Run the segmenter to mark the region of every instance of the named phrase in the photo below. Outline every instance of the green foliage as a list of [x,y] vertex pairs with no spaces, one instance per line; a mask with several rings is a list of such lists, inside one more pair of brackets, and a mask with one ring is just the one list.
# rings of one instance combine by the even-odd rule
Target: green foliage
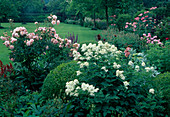
[[165,111],[166,114],[170,115],[170,72],[166,72],[164,73],[159,75],[155,78],[153,79],[153,83],[154,87],[158,90],[160,90],[161,94],[162,92],[163,94],[164,97],[162,97],[166,100],[166,104],[165,102],[164,106],[166,110]]
[[77,69],[78,71],[78,66],[76,61],[70,61],[72,62],[64,63],[60,65],[49,73],[46,78],[43,84],[42,91],[41,93],[44,97],[49,98],[53,98],[55,96],[60,97],[64,96],[65,88],[65,86],[66,82],[67,82],[76,78],[77,77],[76,74]]
[[[63,100],[56,98],[49,100],[44,100],[41,95],[37,92],[32,92],[28,91],[24,94],[26,95],[18,96],[15,98],[14,99],[12,98],[8,100],[7,99],[7,104],[0,108],[0,116],[4,117],[5,116],[9,116],[26,117],[37,117],[42,116],[40,117],[55,116],[69,116],[68,111],[73,107],[70,104],[70,103],[65,104],[63,101]],[[11,105],[7,105],[9,102],[10,104]],[[7,108],[8,106],[9,108],[9,109]],[[10,109],[12,110],[9,110]]]
[[126,22],[130,22],[131,20],[131,16],[128,14],[120,14],[117,19],[116,22],[117,25],[119,30],[123,30],[125,26]]
[[167,41],[163,47],[161,47],[158,45],[156,45],[150,44],[150,49],[146,51],[147,57],[147,58],[150,62],[150,63],[155,65],[160,73],[161,71],[162,73],[170,70],[170,61],[169,57],[170,49],[170,42]]

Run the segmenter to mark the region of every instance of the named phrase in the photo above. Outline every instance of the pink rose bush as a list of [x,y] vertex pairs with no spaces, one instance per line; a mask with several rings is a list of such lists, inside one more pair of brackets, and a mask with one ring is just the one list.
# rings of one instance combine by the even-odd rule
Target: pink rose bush
[[[38,22],[35,22],[35,23],[37,27],[34,32],[29,33],[25,27],[18,27],[13,30],[12,35],[13,36],[7,36],[9,35],[5,33],[3,37],[2,35],[1,38],[4,42],[3,44],[11,50],[10,56],[10,60],[13,61],[21,66],[22,70],[18,71],[18,74],[23,75],[24,75],[25,83],[30,84],[34,82],[40,82],[37,84],[39,87],[45,77],[49,72],[50,70],[54,68],[58,65],[63,61],[68,61],[72,59],[72,53],[73,51],[77,51],[79,47],[79,43],[72,43],[70,39],[65,38],[65,39],[61,38],[54,28],[53,27],[56,21],[58,25],[60,22],[55,15],[52,15],[48,17],[49,21],[53,24],[49,26],[51,27],[39,27]],[[35,89],[38,87],[34,86],[27,86]],[[35,81],[37,77],[39,80]]]
[[136,17],[135,17],[133,22],[126,22],[125,29],[127,31],[134,32],[140,35],[141,35],[145,32],[149,30],[150,30],[150,31],[155,29],[156,28],[156,24],[154,23],[156,23],[156,19],[153,18],[153,13],[152,15],[151,10],[153,10],[157,8],[158,7],[153,7],[149,10],[151,11],[146,11],[142,13],[141,13]]

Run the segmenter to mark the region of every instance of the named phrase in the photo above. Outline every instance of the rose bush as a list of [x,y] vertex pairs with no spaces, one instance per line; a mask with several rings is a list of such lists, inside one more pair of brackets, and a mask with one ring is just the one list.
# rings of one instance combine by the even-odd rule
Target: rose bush
[[67,39],[64,39],[60,38],[56,31],[53,27],[54,24],[59,24],[60,22],[55,15],[50,15],[52,16],[48,16],[48,21],[52,23],[49,24],[50,27],[39,27],[38,22],[35,23],[37,27],[35,31],[31,33],[28,33],[26,28],[24,27],[18,27],[14,29],[12,33],[12,37],[11,37],[6,34],[4,36],[1,36],[1,39],[5,41],[4,44],[7,47],[11,50],[10,57],[10,58],[14,63],[16,67],[16,76],[15,81],[23,82],[25,86],[34,90],[38,90],[41,86],[44,79],[49,72],[58,65],[63,62],[71,59],[71,56],[72,50],[77,50],[79,46],[79,44],[71,44],[71,40]]

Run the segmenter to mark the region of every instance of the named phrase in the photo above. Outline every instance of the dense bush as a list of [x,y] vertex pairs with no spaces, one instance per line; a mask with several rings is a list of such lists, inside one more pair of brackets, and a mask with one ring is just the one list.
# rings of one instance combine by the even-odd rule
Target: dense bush
[[102,30],[108,29],[107,28],[107,24],[105,20],[98,20],[100,21],[96,21],[96,28]]
[[153,79],[153,83],[154,87],[158,90],[161,90],[161,93],[163,93],[163,97],[166,101],[165,105],[164,105],[166,110],[165,111],[166,114],[170,115],[170,72],[166,72],[164,73],[159,75],[155,78]]
[[120,33],[117,29],[113,28],[108,28],[105,32],[104,30],[98,39],[97,37],[97,41],[101,41],[100,40],[114,44],[114,45],[120,49],[121,48],[126,48],[127,46],[137,49],[139,51],[140,51],[142,44],[140,39],[138,35],[133,33],[126,33],[122,31]]
[[170,17],[167,17],[167,18],[163,20],[157,25],[155,34],[159,37],[158,38],[162,39],[160,40],[164,42],[170,38],[170,32],[169,34],[170,30],[170,24],[169,26],[170,18]]
[[146,51],[147,57],[148,61],[149,60],[151,64],[153,64],[157,67],[158,71],[163,72],[161,73],[168,71],[170,71],[170,61],[169,57],[170,49],[170,43],[168,40],[163,47],[161,47],[158,45],[156,45],[150,44],[150,49]]
[[49,73],[46,78],[43,84],[42,90],[41,94],[45,97],[48,98],[52,98],[56,96],[58,97],[62,97],[63,99],[65,88],[65,83],[76,78],[77,77],[76,74],[77,69],[78,71],[78,66],[76,61],[70,61],[72,62],[64,63],[60,65]]
[[[77,53],[79,52],[73,51],[74,59],[77,60],[80,67],[77,72],[79,77],[79,81],[76,80],[68,82],[66,84],[67,89],[65,90],[68,97],[67,99],[73,99],[71,103],[75,106],[72,111],[77,114],[82,114],[93,116],[129,116],[133,115],[138,116],[164,116],[163,113],[164,109],[162,105],[163,101],[160,97],[162,96],[157,94],[156,90],[152,89],[154,87],[150,83],[152,79],[156,72],[153,66],[151,68],[144,58],[138,57],[133,57],[127,58],[122,52],[117,50],[115,46],[108,43],[103,43],[99,40],[98,45],[89,43],[89,45],[83,44],[80,51],[84,54]],[[84,103],[88,105],[83,106]]]
[[119,30],[123,30],[126,24],[126,22],[130,22],[131,20],[131,16],[128,14],[120,14],[117,19],[116,22],[117,26]]

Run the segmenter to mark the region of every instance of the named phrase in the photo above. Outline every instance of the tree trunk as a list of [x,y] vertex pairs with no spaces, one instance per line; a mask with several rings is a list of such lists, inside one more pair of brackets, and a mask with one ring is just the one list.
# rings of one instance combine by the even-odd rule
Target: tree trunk
[[105,16],[106,15],[107,27],[109,26],[108,19],[108,4],[107,0],[105,0],[105,14],[106,12]]
[[95,11],[95,9],[93,14],[94,22],[94,27],[92,28],[96,28],[96,19],[95,14],[96,16]]

